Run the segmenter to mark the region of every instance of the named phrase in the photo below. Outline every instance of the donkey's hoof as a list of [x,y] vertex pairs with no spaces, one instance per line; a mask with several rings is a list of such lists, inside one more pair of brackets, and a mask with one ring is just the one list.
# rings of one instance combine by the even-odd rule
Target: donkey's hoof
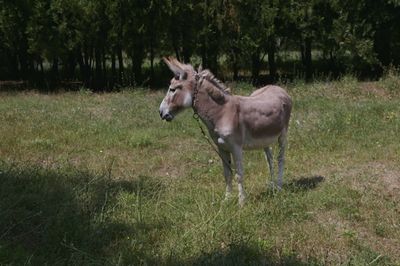
[[279,191],[282,190],[282,186],[276,183],[271,181],[272,182],[268,182],[267,184],[267,188],[275,192],[275,191]]
[[230,201],[232,198],[232,193],[230,192],[226,192],[225,195],[225,196],[223,201],[227,202],[225,201]]
[[239,207],[244,207],[246,199],[245,200],[245,196],[239,196]]

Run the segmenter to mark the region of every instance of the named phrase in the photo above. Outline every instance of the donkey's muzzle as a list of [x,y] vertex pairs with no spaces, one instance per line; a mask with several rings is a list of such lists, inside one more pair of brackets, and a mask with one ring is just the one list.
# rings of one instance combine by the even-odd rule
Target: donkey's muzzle
[[169,113],[165,113],[164,115],[161,111],[160,113],[160,116],[162,120],[165,120],[169,122],[172,121],[173,117],[174,116]]

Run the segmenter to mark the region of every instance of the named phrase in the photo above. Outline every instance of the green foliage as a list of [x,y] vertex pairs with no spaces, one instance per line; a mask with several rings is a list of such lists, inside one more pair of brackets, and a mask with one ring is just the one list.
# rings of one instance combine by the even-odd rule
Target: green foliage
[[[335,0],[331,1],[313,0],[292,1],[286,0],[252,1],[234,0],[181,1],[161,0],[144,1],[140,0],[104,0],[100,1],[62,0],[30,0],[12,1],[0,0],[0,70],[0,79],[21,79],[45,83],[63,80],[79,80],[87,87],[97,90],[110,89],[125,85],[136,86],[142,84],[154,85],[159,73],[166,69],[156,68],[160,58],[166,55],[174,55],[184,62],[201,60],[202,65],[217,73],[221,70],[220,62],[228,67],[223,69],[225,76],[233,75],[233,79],[251,75],[253,81],[258,81],[259,77],[268,73],[272,81],[281,76],[300,75],[309,80],[318,72],[330,75],[336,78],[345,73],[349,73],[372,78],[379,77],[387,66],[400,64],[400,34],[396,27],[400,22],[400,4],[396,1],[374,1],[370,0],[354,1]],[[283,62],[280,54],[294,51],[300,55],[301,62]]]

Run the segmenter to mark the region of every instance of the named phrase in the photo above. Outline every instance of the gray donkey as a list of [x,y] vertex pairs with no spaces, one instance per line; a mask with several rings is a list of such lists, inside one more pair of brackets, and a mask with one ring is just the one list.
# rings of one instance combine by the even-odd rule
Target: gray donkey
[[239,205],[243,205],[245,198],[245,193],[243,185],[243,149],[255,149],[260,148],[264,149],[272,179],[273,175],[273,158],[271,146],[277,140],[279,144],[278,169],[278,187],[281,188],[283,175],[285,151],[288,128],[292,105],[291,99],[283,88],[276,86],[266,86],[255,91],[248,97],[231,94],[229,89],[208,70],[201,70],[197,73],[191,65],[181,63],[172,57],[163,59],[175,76],[171,81],[168,91],[159,108],[160,115],[163,120],[170,121],[180,112],[186,108],[191,107],[207,127],[211,138],[217,146],[223,165],[226,184],[226,198],[231,196],[232,188],[231,153],[235,164],[239,195]]

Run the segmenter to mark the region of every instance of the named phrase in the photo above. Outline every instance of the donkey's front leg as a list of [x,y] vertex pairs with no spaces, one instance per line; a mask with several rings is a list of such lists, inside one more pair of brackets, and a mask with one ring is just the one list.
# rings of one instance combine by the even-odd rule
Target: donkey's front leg
[[242,162],[243,158],[243,154],[242,147],[240,146],[235,146],[233,150],[233,155],[235,163],[236,171],[236,176],[238,184],[239,200],[239,204],[241,207],[245,204],[244,203],[246,196],[243,185],[243,166]]
[[231,197],[232,191],[232,176],[231,161],[231,157],[230,153],[226,151],[219,147],[218,146],[219,153],[221,157],[222,162],[224,171],[224,175],[226,183],[226,189],[225,196],[225,200],[227,200]]

